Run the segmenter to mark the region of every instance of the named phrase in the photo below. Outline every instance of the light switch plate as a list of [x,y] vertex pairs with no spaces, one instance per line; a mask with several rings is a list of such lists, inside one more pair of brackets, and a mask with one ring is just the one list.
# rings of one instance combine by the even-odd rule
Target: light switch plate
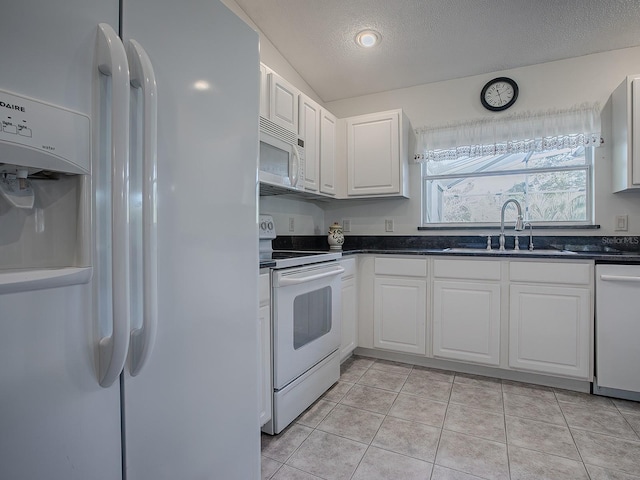
[[385,231],[388,232],[393,232],[394,230],[394,223],[393,219],[386,219],[385,222]]
[[349,219],[343,219],[343,232],[346,233],[350,232],[351,230],[351,220]]

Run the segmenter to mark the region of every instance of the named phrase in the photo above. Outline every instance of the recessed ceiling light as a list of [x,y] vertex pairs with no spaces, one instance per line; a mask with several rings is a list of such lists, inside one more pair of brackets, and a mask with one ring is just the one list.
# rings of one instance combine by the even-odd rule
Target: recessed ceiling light
[[365,30],[358,33],[355,38],[356,43],[360,46],[366,48],[370,48],[380,43],[381,39],[381,35],[377,32],[373,30]]

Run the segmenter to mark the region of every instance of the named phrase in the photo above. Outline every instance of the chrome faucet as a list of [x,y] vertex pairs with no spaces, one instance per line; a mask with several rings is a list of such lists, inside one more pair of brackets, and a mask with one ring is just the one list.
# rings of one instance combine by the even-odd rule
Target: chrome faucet
[[515,199],[509,199],[504,202],[501,211],[501,231],[499,241],[499,250],[504,252],[505,248],[504,246],[505,242],[504,227],[504,223],[505,209],[509,203],[515,203],[518,213],[515,225],[515,231],[523,231],[525,228],[522,213],[522,209],[520,203]]

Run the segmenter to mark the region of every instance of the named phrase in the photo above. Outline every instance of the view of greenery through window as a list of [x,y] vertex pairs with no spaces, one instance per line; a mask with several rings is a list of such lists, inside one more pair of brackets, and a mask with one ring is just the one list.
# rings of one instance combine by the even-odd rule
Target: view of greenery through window
[[591,202],[592,148],[579,147],[571,149],[498,155],[481,157],[470,157],[452,160],[424,163],[422,167],[423,177],[423,224],[427,226],[437,224],[492,224],[500,222],[500,210],[506,199],[515,198],[523,207],[525,220],[535,224],[587,224],[591,219]]

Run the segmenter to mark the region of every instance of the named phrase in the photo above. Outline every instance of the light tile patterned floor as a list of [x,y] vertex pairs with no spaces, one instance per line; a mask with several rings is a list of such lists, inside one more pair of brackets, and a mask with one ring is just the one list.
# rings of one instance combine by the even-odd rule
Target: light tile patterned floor
[[262,435],[262,478],[277,480],[475,480],[480,479],[495,480],[640,480],[640,403],[614,399],[514,382],[437,370],[363,357],[353,357],[343,364],[340,381],[279,436]]

